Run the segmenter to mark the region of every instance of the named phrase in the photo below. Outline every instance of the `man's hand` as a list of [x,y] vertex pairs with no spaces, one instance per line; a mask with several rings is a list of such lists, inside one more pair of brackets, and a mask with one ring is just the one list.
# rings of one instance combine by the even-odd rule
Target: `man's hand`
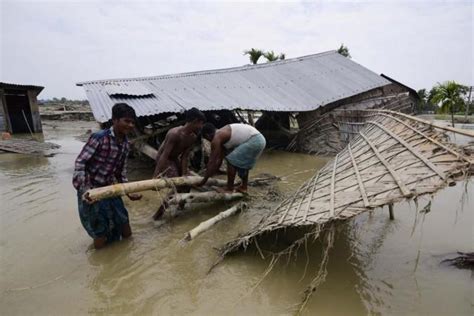
[[92,199],[89,195],[89,192],[86,191],[83,195],[82,197],[84,201],[88,204],[92,204],[96,202],[96,201]]
[[142,194],[134,193],[130,193],[126,195],[128,196],[128,198],[132,201],[136,201],[141,199],[142,198]]

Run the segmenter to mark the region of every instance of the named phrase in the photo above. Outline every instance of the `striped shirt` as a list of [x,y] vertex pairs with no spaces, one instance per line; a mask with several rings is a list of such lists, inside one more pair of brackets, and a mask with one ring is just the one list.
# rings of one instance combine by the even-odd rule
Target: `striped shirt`
[[109,128],[92,134],[75,161],[75,168],[73,176],[73,185],[79,191],[84,191],[90,188],[100,187],[112,184],[116,182],[127,182],[126,171],[126,162],[130,146],[127,138],[125,137],[123,142],[119,143],[114,135],[113,128]]

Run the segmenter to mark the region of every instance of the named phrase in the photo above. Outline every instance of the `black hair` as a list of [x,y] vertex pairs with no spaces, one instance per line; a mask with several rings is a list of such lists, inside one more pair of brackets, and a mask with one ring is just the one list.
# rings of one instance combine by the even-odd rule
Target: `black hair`
[[194,107],[185,112],[185,118],[186,122],[191,122],[195,120],[201,121],[204,122],[206,121],[206,117],[205,116],[201,111]]
[[214,135],[216,131],[216,127],[211,123],[205,123],[201,131],[201,135],[207,135],[212,136]]
[[125,103],[116,103],[112,108],[112,118],[113,120],[118,119],[125,117],[129,118],[136,119],[136,115],[135,111],[132,107]]

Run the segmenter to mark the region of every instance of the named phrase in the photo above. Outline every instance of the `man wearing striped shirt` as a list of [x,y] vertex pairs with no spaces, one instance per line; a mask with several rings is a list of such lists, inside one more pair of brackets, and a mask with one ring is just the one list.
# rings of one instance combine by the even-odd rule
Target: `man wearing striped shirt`
[[[92,134],[75,161],[75,168],[73,178],[73,184],[78,194],[78,204],[80,220],[87,233],[93,238],[95,249],[103,248],[106,243],[128,237],[132,234],[129,222],[128,213],[120,196],[93,202],[85,192],[89,189],[110,185],[117,182],[123,183],[128,181],[126,175],[126,163],[129,150],[129,144],[127,136],[134,128],[136,118],[134,109],[124,103],[120,103],[113,106],[112,111],[112,127]],[[141,194],[127,194],[132,201],[141,199]]]

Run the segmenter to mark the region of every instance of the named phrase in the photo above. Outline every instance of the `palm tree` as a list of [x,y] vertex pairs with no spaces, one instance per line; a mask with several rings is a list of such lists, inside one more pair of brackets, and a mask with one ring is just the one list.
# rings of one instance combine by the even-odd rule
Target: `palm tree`
[[250,50],[246,50],[244,51],[244,55],[249,55],[249,58],[252,64],[257,64],[258,61],[260,57],[264,55],[263,51],[259,49],[251,48]]
[[345,57],[350,58],[351,58],[350,51],[349,53],[349,48],[342,43],[340,47],[338,48],[337,53],[338,53]]
[[454,81],[448,81],[442,84],[439,82],[432,96],[432,102],[436,104],[441,104],[441,111],[446,112],[451,112],[452,124],[454,128],[454,113],[457,106],[464,103],[461,95],[467,91],[467,87],[459,84]]
[[263,55],[267,60],[267,62],[271,62],[276,61],[280,58],[279,57],[277,54],[275,54],[273,50],[272,51],[268,51],[263,54]]

